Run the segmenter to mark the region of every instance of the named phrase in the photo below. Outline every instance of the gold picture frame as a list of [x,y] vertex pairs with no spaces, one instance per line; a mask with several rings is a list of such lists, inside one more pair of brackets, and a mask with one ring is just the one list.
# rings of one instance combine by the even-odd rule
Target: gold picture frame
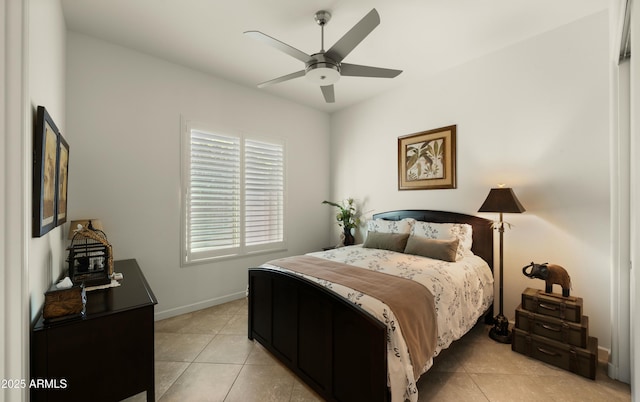
[[456,125],[444,127],[403,136],[398,138],[398,190],[450,189],[456,188]]

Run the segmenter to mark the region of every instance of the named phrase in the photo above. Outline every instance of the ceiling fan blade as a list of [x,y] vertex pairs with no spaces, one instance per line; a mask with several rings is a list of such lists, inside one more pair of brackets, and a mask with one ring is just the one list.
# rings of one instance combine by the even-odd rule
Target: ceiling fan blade
[[305,70],[302,70],[289,74],[258,84],[258,88],[262,88],[268,86],[286,81],[304,76],[305,74]]
[[365,77],[388,78],[393,78],[399,75],[403,70],[398,70],[382,68],[367,66],[343,63],[341,65],[340,71],[342,76],[354,76]]
[[261,32],[257,31],[245,31],[244,34],[254,39],[258,40],[267,44],[297,59],[305,63],[309,61],[313,57],[287,44],[280,41]]
[[334,87],[333,85],[329,85],[327,86],[321,86],[321,89],[326,102],[327,103],[334,103],[335,101]]
[[324,54],[339,63],[367,36],[370,34],[373,29],[379,25],[380,21],[379,15],[375,8],[374,8],[353,27]]

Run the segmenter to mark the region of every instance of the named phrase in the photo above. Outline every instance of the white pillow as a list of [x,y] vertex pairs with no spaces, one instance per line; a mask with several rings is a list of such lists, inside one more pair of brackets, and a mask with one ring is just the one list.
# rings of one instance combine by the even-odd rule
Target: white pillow
[[416,221],[412,227],[411,236],[423,237],[431,239],[446,240],[457,238],[459,241],[456,260],[461,260],[465,255],[474,254],[471,252],[472,240],[472,226],[468,224],[452,223],[439,223]]
[[401,220],[397,221],[378,219],[369,220],[367,223],[367,230],[371,232],[387,233],[406,234],[410,234],[413,226],[416,221],[411,218],[406,218]]

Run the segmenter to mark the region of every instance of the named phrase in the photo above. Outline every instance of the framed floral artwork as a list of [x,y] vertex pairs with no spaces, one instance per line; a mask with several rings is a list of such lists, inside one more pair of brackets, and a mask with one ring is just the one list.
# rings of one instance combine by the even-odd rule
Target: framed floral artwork
[[456,125],[444,127],[408,135],[398,138],[398,190],[447,189],[456,188]]

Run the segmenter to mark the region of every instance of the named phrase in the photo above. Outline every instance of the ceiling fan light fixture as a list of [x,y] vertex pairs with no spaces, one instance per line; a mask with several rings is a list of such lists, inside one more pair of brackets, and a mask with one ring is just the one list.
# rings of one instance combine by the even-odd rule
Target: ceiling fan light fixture
[[339,67],[333,64],[321,62],[310,65],[307,67],[305,76],[308,80],[314,84],[322,86],[326,86],[331,85],[337,82],[340,78],[340,74]]
[[321,50],[315,54],[309,55],[287,44],[258,31],[246,31],[245,34],[257,40],[264,42],[280,51],[305,63],[305,69],[258,84],[259,88],[306,76],[308,81],[320,87],[327,103],[335,103],[334,84],[339,81],[341,75],[357,77],[393,78],[403,71],[397,70],[352,64],[342,63],[346,56],[380,24],[380,17],[375,7],[345,34],[328,50],[324,51],[324,27],[331,18],[331,13],[325,10],[320,10],[314,15],[314,19],[321,29]]

